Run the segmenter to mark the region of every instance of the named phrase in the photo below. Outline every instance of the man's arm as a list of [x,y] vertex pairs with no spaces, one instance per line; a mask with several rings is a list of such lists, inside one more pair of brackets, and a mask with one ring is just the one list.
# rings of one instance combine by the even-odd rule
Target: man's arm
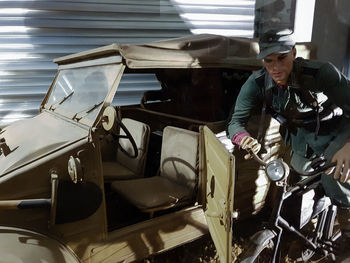
[[[334,174],[333,176],[336,180],[340,179],[340,182],[344,183],[348,181],[350,178],[349,179],[350,167],[350,144],[349,139],[348,141],[341,149],[336,152],[332,159],[332,162],[336,162],[337,164],[335,168]],[[333,170],[329,170],[329,174],[331,171]]]
[[246,136],[250,136],[245,127],[251,115],[252,110],[262,103],[261,99],[263,98],[261,88],[259,88],[255,81],[255,77],[253,73],[248,79],[242,87],[238,96],[235,103],[234,110],[232,114],[228,123],[227,132],[229,139],[231,139],[234,144],[239,145],[242,139]]
[[[342,109],[344,115],[350,116],[350,86],[349,81],[335,66],[330,63],[325,63],[320,69],[318,73],[318,84],[321,88],[320,89],[326,94],[330,101],[331,101]],[[327,173],[331,173],[332,170],[334,170],[334,174],[333,176],[337,181],[339,178],[342,183],[347,182],[350,178],[349,179],[350,167],[350,129],[349,131],[349,138],[343,147],[338,150],[334,155],[331,161],[337,163],[335,170],[333,169],[328,170]],[[349,121],[350,126],[350,119],[347,117]]]
[[344,111],[344,114],[350,115],[350,85],[349,81],[333,64],[329,63],[325,63],[325,64],[321,66],[318,72],[317,77],[317,85],[319,90],[324,92],[324,93],[332,103],[336,104],[339,107]]
[[[227,130],[229,138],[231,139],[232,143],[237,145],[245,150],[254,152],[256,155],[260,150],[261,146],[259,142],[255,139],[251,137],[249,133],[246,131],[245,127],[250,117],[252,111],[257,105],[262,103],[258,99],[263,97],[261,95],[261,90],[256,83],[254,75],[250,76],[246,82],[242,87],[235,104],[234,111],[229,122]],[[245,156],[245,160],[251,158],[251,155],[249,153]]]

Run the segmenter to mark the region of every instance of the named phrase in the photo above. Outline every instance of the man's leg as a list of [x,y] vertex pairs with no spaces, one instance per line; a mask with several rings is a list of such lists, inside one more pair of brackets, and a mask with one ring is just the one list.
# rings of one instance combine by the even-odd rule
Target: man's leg
[[[341,249],[340,257],[343,259],[338,258],[339,262],[346,262],[350,263],[350,181],[343,183],[333,178],[333,174],[329,175],[324,174],[322,177],[322,183],[324,187],[326,193],[338,206],[337,218],[340,228],[342,232],[342,238],[338,241]],[[338,136],[332,141],[325,151],[325,155],[326,159],[330,161],[335,153],[341,148],[342,148],[347,141],[349,137],[349,129],[343,129],[343,132],[340,132]]]

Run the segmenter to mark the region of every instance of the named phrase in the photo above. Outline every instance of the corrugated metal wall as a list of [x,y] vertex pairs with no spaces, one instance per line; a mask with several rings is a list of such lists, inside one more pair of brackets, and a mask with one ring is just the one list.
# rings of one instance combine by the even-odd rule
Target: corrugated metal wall
[[[30,117],[37,114],[39,106],[54,76],[57,66],[52,62],[53,58],[116,42],[121,43],[138,43],[182,36],[190,34],[209,33],[252,37],[253,33],[254,13],[255,0],[130,0],[78,0],[74,1],[62,0],[51,1],[47,0],[18,0],[4,1],[0,0],[0,127],[18,119]],[[156,79],[148,75],[141,75],[134,77],[125,77],[119,92],[123,97],[122,104],[138,101],[141,93],[147,88],[151,89],[157,86]]]

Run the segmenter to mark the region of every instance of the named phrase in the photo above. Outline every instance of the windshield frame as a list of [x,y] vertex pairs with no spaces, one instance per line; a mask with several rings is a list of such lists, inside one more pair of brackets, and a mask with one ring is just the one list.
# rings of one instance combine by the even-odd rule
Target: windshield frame
[[[53,112],[57,114],[73,120],[77,113],[81,116],[74,120],[80,123],[84,124],[90,127],[94,127],[98,122],[102,109],[110,105],[116,92],[119,85],[120,80],[125,68],[123,61],[121,56],[117,54],[113,54],[115,55],[102,58],[98,58],[86,61],[79,62],[68,64],[58,66],[58,71],[41,105],[40,110],[41,112],[44,108],[46,111]],[[70,111],[66,109],[58,107],[56,103],[61,100],[58,98],[54,107],[49,103],[50,99],[53,94],[57,82],[62,71],[63,70],[76,69],[92,67],[106,66],[108,65],[114,65],[118,66],[114,76],[113,73],[113,80],[106,95],[102,101],[96,101],[96,104],[102,104],[95,108],[99,111],[95,114],[95,118],[85,118],[89,113],[85,114],[83,109],[81,112],[76,112]],[[88,111],[90,109],[95,105],[91,104],[89,107],[85,107]]]

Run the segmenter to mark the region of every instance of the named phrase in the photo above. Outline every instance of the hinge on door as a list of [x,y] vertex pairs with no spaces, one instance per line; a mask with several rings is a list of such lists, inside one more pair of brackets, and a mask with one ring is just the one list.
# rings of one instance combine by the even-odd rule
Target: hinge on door
[[234,210],[231,215],[231,216],[233,220],[237,220],[239,216],[239,214],[238,210]]
[[231,215],[232,216],[227,216],[226,224],[225,225],[225,229],[226,231],[230,230],[234,221],[238,219],[239,214],[237,210],[236,210],[232,212]]

